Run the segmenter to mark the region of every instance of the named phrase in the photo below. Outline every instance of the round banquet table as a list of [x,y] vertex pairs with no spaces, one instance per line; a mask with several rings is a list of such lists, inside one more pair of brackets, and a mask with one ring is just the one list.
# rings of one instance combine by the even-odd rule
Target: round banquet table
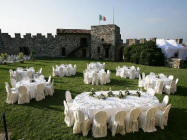
[[48,83],[44,80],[46,79],[35,79],[35,81],[33,82],[28,81],[30,80],[26,81],[21,81],[16,83],[16,89],[18,93],[18,88],[21,86],[25,86],[27,88],[27,92],[30,96],[31,98],[35,98],[37,93],[37,85],[39,84],[43,84],[44,86]]
[[[125,97],[127,98],[121,99],[117,97],[108,97],[105,99],[100,99],[93,97],[89,96],[89,93],[91,92],[84,92],[76,96],[71,107],[71,110],[75,111],[76,110],[80,110],[84,112],[86,116],[87,116],[92,120],[95,113],[96,113],[99,111],[106,111],[108,119],[109,120],[111,116],[115,114],[118,111],[124,110],[125,111],[129,111],[134,108],[139,108],[143,111],[151,107],[156,107],[160,106],[159,100],[158,100],[156,96],[152,96],[148,94],[141,91],[141,97],[129,95]],[[100,92],[96,92],[96,96],[101,94],[107,95],[108,91],[98,91]],[[136,94],[136,92],[137,91],[133,90],[128,91],[132,94]],[[113,94],[119,94],[119,91],[113,91]]]
[[21,70],[23,69],[19,70],[21,69],[17,70],[16,71],[17,80],[19,81],[21,80],[25,77],[28,77],[28,72],[30,72],[31,71],[33,75],[35,72],[33,69]]

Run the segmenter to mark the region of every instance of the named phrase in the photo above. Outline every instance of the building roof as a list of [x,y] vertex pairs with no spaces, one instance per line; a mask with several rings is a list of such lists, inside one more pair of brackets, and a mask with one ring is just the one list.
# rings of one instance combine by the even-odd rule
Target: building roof
[[57,29],[57,34],[90,34],[91,32],[91,30],[81,29]]

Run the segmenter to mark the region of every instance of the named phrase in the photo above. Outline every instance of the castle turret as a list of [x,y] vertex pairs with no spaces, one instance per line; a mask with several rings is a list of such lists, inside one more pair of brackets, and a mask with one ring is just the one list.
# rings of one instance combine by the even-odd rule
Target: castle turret
[[92,54],[91,58],[96,59],[114,60],[119,60],[119,56],[118,52],[123,43],[122,42],[121,38],[120,29],[117,25],[111,24],[107,25],[105,25],[91,26],[91,49]]

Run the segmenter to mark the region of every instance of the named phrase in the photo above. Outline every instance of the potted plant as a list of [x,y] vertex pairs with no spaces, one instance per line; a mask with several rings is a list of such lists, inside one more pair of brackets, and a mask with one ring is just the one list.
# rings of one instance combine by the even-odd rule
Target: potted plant
[[21,63],[24,63],[24,58],[23,60],[24,55],[21,51],[18,55],[18,59],[19,59]]

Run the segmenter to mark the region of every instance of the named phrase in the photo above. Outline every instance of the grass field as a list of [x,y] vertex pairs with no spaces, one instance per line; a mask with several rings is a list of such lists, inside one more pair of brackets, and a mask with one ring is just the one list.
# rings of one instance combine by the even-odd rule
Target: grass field
[[[119,66],[126,65],[137,65],[128,63],[120,62],[106,62],[106,69],[111,70],[111,83],[103,86],[99,86],[85,85],[83,82],[83,71],[86,67],[86,63],[90,63],[90,60],[64,59],[42,59],[31,62],[33,61],[28,61],[23,64],[18,63],[5,65],[0,65],[0,113],[6,112],[6,116],[8,128],[8,130],[11,134],[12,139],[19,139],[23,138],[27,140],[61,140],[59,139],[68,140],[85,140],[92,139],[91,130],[87,137],[83,137],[82,135],[74,135],[72,132],[72,128],[67,127],[64,122],[64,116],[63,112],[64,110],[63,101],[65,98],[65,91],[70,90],[74,98],[78,94],[84,91],[90,91],[93,86],[95,90],[108,90],[111,86],[112,90],[123,90],[127,88],[132,89],[137,89],[138,80],[122,79],[115,76],[115,69],[119,64]],[[5,87],[4,82],[9,80],[9,69],[16,69],[16,67],[29,67],[33,66],[37,72],[42,66],[43,70],[43,73],[46,78],[52,74],[52,65],[69,64],[77,64],[77,72],[76,76],[72,77],[54,77],[55,81],[54,85],[55,89],[55,93],[53,97],[48,97],[44,100],[39,102],[32,100],[30,104],[20,105],[15,104],[13,105],[9,105],[5,103],[6,97]],[[117,135],[114,137],[111,136],[111,132],[109,130],[107,137],[102,139],[112,140],[116,139],[123,140],[121,139],[132,140],[183,140],[187,139],[187,69],[175,69],[164,67],[155,67],[145,66],[139,65],[141,72],[145,72],[147,74],[150,72],[169,74],[173,74],[174,76],[179,78],[178,89],[177,93],[174,95],[170,95],[170,103],[172,104],[172,108],[169,115],[168,126],[164,130],[158,129],[158,131],[153,133],[145,133],[141,130],[136,133],[130,133],[123,136]],[[0,127],[0,132],[3,132],[3,124],[1,120]],[[159,95],[158,98],[162,101],[164,95]]]

